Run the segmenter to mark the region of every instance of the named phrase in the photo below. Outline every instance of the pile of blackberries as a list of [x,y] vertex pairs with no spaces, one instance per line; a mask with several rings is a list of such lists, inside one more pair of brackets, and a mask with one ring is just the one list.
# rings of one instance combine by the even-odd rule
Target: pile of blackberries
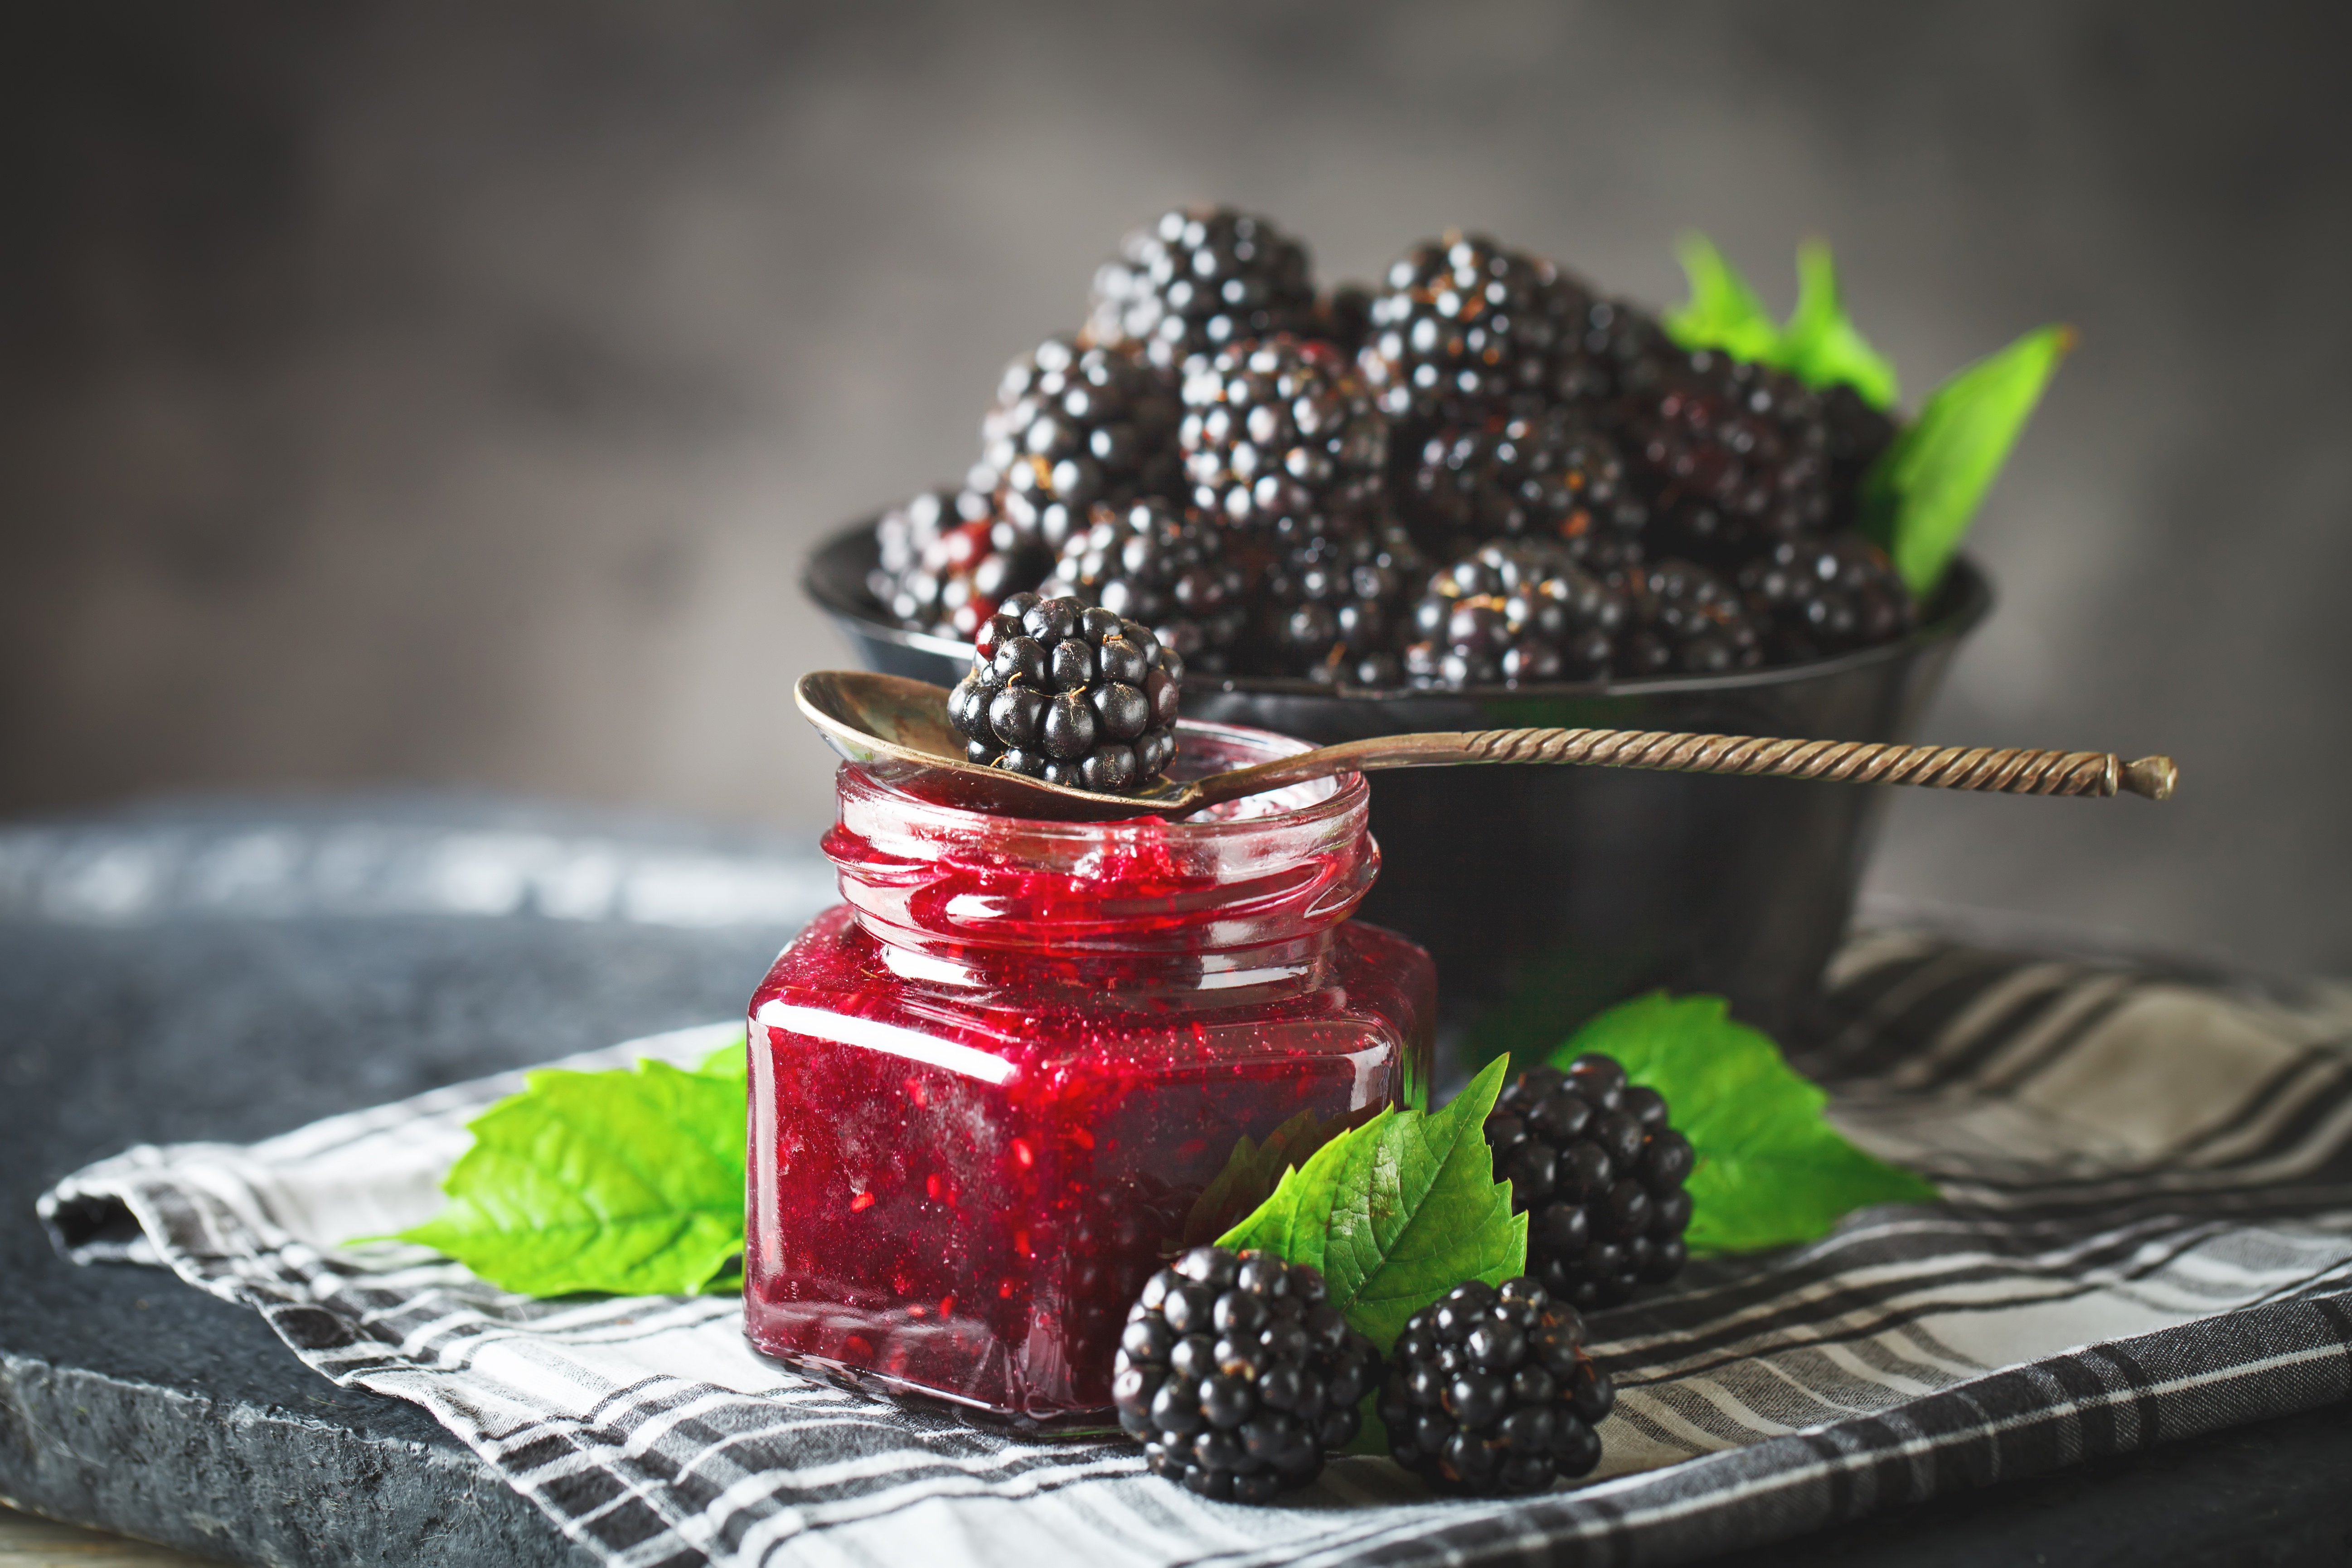
[[[1049,341],[1012,363],[982,426],[982,455],[965,482],[885,515],[870,590],[885,613],[910,626],[974,641],[1013,595],[1042,590],[1108,609],[1213,672],[1378,689],[1507,686],[1723,673],[1830,657],[1900,638],[1918,610],[1884,553],[1856,531],[1857,495],[1896,426],[1843,385],[1819,392],[1778,371],[1675,344],[1651,313],[1603,297],[1547,259],[1459,233],[1412,247],[1375,287],[1317,292],[1306,247],[1262,216],[1215,207],[1171,211],[1134,233],[1099,273],[1086,331]],[[1462,586],[1500,551],[1528,551],[1535,590]],[[966,733],[1045,764],[1068,762],[980,725]]]
[[1320,1271],[1266,1254],[1203,1247],[1150,1277],[1132,1310],[1114,1361],[1113,1397],[1123,1429],[1142,1440],[1150,1470],[1208,1498],[1262,1503],[1319,1475],[1327,1451],[1344,1447],[1360,1429],[1360,1402],[1379,1382],[1380,1356],[1329,1303]]
[[1510,1181],[1515,1210],[1529,1214],[1528,1262],[1530,1273],[1560,1303],[1587,1310],[1622,1303],[1641,1284],[1666,1282],[1678,1273],[1688,1257],[1683,1238],[1693,1207],[1684,1184],[1694,1167],[1693,1144],[1668,1123],[1668,1104],[1655,1090],[1629,1083],[1620,1063],[1591,1052],[1576,1058],[1565,1072],[1547,1066],[1528,1069],[1506,1087],[1485,1127],[1497,1179]]
[[1184,669],[1182,658],[1141,624],[1072,597],[1044,598],[1025,592],[1007,597],[977,632],[972,669],[949,695],[949,721],[967,739],[967,760],[1063,784],[1108,793],[1130,793],[1160,773],[1176,752],[1172,731]]

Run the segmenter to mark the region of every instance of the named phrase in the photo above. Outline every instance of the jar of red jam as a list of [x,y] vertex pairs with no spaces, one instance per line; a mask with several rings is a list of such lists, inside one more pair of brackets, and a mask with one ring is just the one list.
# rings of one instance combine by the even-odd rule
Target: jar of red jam
[[[1426,1105],[1435,984],[1428,955],[1398,935],[1349,920],[1379,868],[1361,777],[1317,781],[1186,820],[1069,824],[985,815],[951,805],[924,775],[847,763],[837,773],[837,823],[824,841],[846,901],[815,921],[778,959],[751,1002],[746,1326],[758,1349],[819,1373],[890,1391],[934,1396],[1040,1429],[1103,1425],[1117,1339],[1144,1278],[1181,1247],[1213,1239],[1257,1201],[1280,1167],[1389,1104]],[[1299,743],[1257,731],[1186,724],[1179,769],[1212,771],[1286,755]]]

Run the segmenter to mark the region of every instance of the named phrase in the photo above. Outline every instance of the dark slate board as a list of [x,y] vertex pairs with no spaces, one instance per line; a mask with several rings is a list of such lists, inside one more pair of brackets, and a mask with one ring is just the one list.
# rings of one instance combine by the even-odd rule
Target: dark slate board
[[[750,868],[747,882],[718,889],[739,912],[778,914],[828,886],[822,866],[793,846],[485,804],[379,804],[344,808],[191,808],[59,829],[0,832],[0,1500],[36,1511],[231,1560],[263,1563],[577,1565],[591,1562],[413,1405],[332,1385],[303,1367],[253,1314],[211,1299],[152,1268],[69,1267],[52,1252],[33,1215],[34,1196],[58,1175],[136,1142],[250,1141],[325,1115],[640,1034],[735,1014],[795,921],[757,918],[702,930],[633,918],[617,895],[598,919],[551,918],[547,907],[598,912],[566,868],[625,852],[707,867],[715,853]],[[2337,1408],[2176,1445],[2055,1478],[1993,1489],[1725,1561],[1753,1568],[1807,1563],[1924,1565],[1986,1562],[2202,1562],[2336,1563],[2352,1552],[2352,1409]],[[476,844],[497,875],[403,880],[417,858],[446,853],[455,829],[507,836]],[[356,861],[352,834],[391,825]]]

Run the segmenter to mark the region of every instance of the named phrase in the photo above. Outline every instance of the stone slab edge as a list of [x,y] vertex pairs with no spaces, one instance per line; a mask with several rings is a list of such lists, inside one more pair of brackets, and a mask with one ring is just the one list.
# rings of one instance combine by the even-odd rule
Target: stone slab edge
[[0,1353],[0,1500],[26,1511],[217,1558],[275,1568],[344,1568],[348,1565],[479,1564],[508,1568],[594,1568],[592,1555],[562,1537],[540,1511],[462,1449],[413,1441],[370,1438],[345,1426],[280,1409],[224,1404],[198,1394]]

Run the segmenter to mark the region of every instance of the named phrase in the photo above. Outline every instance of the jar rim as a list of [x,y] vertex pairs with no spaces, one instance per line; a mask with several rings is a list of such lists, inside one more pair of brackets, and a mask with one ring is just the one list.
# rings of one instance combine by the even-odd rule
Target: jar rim
[[[1253,835],[1290,833],[1366,810],[1370,784],[1360,773],[1348,772],[1248,798],[1239,805],[1312,793],[1312,798],[1273,809],[1248,809],[1247,814],[1160,819],[1149,813],[1108,822],[1077,822],[1015,816],[943,803],[911,793],[868,763],[843,763],[841,773],[884,795],[895,798],[930,826],[983,832],[992,824],[1019,823],[1024,838],[1082,844],[1149,822],[1175,844],[1220,842]],[[1180,741],[1176,766],[1180,777],[1201,776],[1182,771],[1188,760],[1199,760],[1201,749],[1183,747],[1182,739],[1217,742],[1221,747],[1253,753],[1234,765],[1252,765],[1314,750],[1312,743],[1261,728],[1179,718],[1175,726]]]

